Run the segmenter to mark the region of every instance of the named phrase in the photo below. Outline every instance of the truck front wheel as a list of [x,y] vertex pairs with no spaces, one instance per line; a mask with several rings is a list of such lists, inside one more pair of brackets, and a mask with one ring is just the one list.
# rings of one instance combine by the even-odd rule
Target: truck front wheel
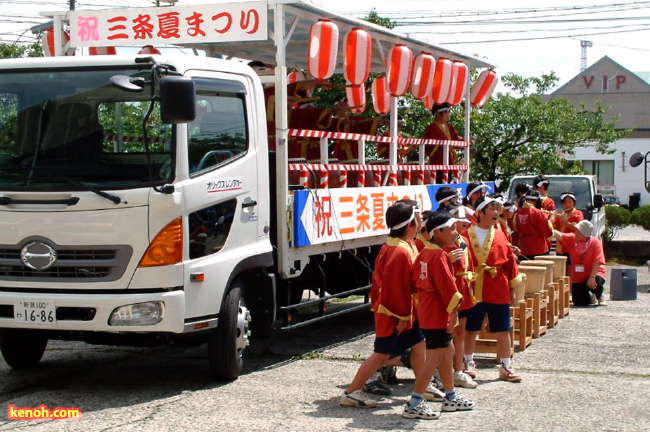
[[251,320],[250,314],[243,301],[242,294],[242,288],[240,284],[235,283],[226,296],[220,313],[217,328],[213,330],[209,337],[208,344],[208,359],[213,374],[218,380],[231,381],[237,379],[242,370],[243,362],[243,350],[249,345],[249,324]]
[[27,369],[36,366],[42,357],[48,343],[48,339],[39,335],[31,330],[17,329],[2,329],[0,332],[0,351],[6,362],[9,366],[15,369]]

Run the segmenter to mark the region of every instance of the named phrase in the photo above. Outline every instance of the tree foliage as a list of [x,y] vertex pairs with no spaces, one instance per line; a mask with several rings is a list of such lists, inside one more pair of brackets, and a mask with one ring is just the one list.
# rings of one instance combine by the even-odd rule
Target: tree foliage
[[615,239],[621,229],[629,224],[631,216],[631,212],[626,208],[616,205],[607,205],[605,207],[606,227],[604,235],[604,239],[607,241],[611,241]]
[[650,231],[650,205],[645,205],[636,208],[631,214],[630,223],[634,225],[642,226],[645,230]]
[[496,94],[483,108],[473,110],[471,120],[473,154],[472,163],[473,177],[488,180],[495,180],[498,184],[507,185],[512,176],[541,173],[552,174],[569,174],[579,172],[580,168],[575,162],[567,161],[565,157],[574,155],[576,148],[594,146],[600,153],[613,153],[609,145],[621,138],[628,132],[615,130],[617,116],[610,123],[605,120],[606,109],[598,102],[591,112],[583,105],[577,110],[568,100],[561,98],[548,99],[544,97],[557,83],[558,77],[553,72],[538,77],[524,77],[510,73],[501,78],[509,92]]
[[7,43],[0,43],[0,58],[10,58],[33,57],[42,57],[43,55],[42,47],[40,41],[40,37],[38,37],[36,42],[29,44],[21,44],[15,43],[11,44]]

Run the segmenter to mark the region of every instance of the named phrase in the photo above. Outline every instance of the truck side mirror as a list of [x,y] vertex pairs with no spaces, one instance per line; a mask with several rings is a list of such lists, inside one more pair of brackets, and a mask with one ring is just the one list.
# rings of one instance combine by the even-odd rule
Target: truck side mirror
[[189,77],[171,76],[163,76],[160,81],[161,118],[164,123],[171,124],[187,123],[193,121],[196,117],[195,85],[193,80]]
[[594,197],[594,208],[599,209],[603,207],[604,203],[603,196],[600,194],[595,194]]

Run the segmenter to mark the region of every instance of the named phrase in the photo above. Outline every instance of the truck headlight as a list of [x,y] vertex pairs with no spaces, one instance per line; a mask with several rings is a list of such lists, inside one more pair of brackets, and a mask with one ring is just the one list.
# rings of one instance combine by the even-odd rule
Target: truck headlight
[[111,326],[143,326],[159,324],[162,321],[164,312],[164,302],[160,301],[154,301],[152,302],[146,302],[122,306],[115,309],[111,314],[108,323]]

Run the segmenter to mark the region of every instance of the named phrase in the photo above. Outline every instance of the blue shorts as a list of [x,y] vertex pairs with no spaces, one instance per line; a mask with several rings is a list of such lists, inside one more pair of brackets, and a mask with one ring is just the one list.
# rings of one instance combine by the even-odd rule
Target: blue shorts
[[470,309],[466,309],[461,311],[458,311],[458,318],[459,320],[463,318],[468,318],[469,315],[472,309],[471,307]]
[[471,309],[466,322],[466,330],[472,332],[476,332],[480,331],[484,319],[486,315],[488,316],[490,331],[493,332],[502,332],[509,331],[511,327],[510,308],[510,304],[496,304],[481,302],[479,302]]
[[425,336],[426,340],[426,350],[434,349],[447,348],[452,340],[452,334],[446,329],[423,329],[422,331]]
[[412,328],[399,334],[396,331],[393,335],[385,337],[376,337],[374,344],[374,353],[387,354],[393,356],[399,356],[403,352],[409,348],[424,340],[424,336],[416,323],[414,323]]

